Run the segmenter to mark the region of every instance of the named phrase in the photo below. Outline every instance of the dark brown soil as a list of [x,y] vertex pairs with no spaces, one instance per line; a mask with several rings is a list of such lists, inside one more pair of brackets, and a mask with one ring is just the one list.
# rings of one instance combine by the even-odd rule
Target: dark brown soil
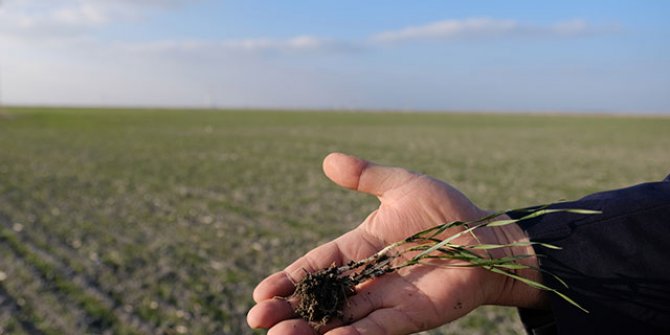
[[337,266],[333,266],[314,273],[308,273],[304,279],[297,283],[294,294],[298,299],[299,303],[295,311],[299,315],[304,319],[316,326],[321,326],[334,319],[343,319],[343,310],[346,306],[347,298],[355,294],[354,283],[349,276],[343,275],[338,270]]

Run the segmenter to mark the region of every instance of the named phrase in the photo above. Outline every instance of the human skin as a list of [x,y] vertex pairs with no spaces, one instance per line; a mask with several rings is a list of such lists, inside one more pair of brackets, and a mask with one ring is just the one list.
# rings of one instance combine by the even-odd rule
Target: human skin
[[[312,250],[281,271],[271,275],[258,284],[253,294],[256,305],[248,312],[247,321],[250,327],[269,329],[268,335],[309,335],[318,333],[308,323],[295,315],[291,296],[298,281],[308,272],[313,272],[333,264],[341,265],[351,260],[364,259],[390,244],[420,231],[444,222],[476,220],[491,213],[478,207],[457,189],[444,182],[400,168],[382,166],[351,156],[333,152],[325,158],[323,164],[324,173],[334,182],[342,187],[377,196],[381,204],[360,225],[334,240]],[[531,308],[544,308],[548,305],[546,293],[530,287],[508,277],[479,268],[448,268],[437,266],[419,265],[406,268],[361,284],[357,288],[357,294],[351,297],[344,312],[347,322],[333,321],[317,331],[328,335],[409,334],[434,328],[459,318],[481,305],[501,305]],[[512,224],[501,227],[477,229],[477,241],[467,234],[460,238],[463,243],[504,244],[529,240],[527,236],[517,224]],[[513,254],[535,255],[533,247],[516,247],[499,251],[496,257]],[[516,274],[541,283],[541,276],[534,270],[521,270]],[[538,267],[536,257],[522,259],[523,264]],[[463,228],[455,228],[447,233],[452,234]]]

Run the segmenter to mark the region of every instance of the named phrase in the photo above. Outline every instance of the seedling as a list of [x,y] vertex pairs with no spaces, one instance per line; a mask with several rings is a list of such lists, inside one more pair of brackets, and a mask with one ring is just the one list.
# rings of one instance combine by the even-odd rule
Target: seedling
[[[578,209],[550,209],[544,206],[538,209],[516,211],[526,211],[526,215],[517,219],[495,220],[505,212],[497,212],[474,221],[457,221],[441,224],[419,232],[400,241],[390,244],[370,257],[357,261],[353,260],[339,267],[334,265],[306,275],[303,279],[296,284],[294,295],[298,302],[296,313],[316,327],[322,326],[332,320],[345,318],[343,312],[348,298],[356,294],[356,285],[404,268],[418,265],[437,266],[434,260],[450,260],[439,265],[451,268],[480,268],[512,278],[534,288],[552,292],[584,312],[588,312],[576,302],[564,294],[543,284],[517,275],[515,271],[525,269],[540,270],[517,261],[532,256],[526,254],[498,257],[493,257],[489,250],[536,245],[553,249],[561,249],[551,244],[532,242],[517,242],[506,244],[482,244],[475,234],[476,230],[486,227],[496,228],[552,213],[563,212],[588,215],[601,213],[597,211]],[[460,244],[455,241],[466,234],[472,235],[476,244]],[[439,237],[448,230],[457,227],[461,227],[459,231],[444,238]],[[559,278],[549,273],[563,285],[568,286]]]

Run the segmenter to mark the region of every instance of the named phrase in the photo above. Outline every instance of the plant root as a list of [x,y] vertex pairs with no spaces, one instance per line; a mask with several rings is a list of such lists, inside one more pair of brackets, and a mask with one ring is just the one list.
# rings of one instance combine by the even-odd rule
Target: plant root
[[334,265],[330,267],[314,273],[309,273],[300,281],[296,285],[296,289],[293,295],[298,298],[298,305],[295,310],[297,314],[317,328],[324,325],[330,321],[336,319],[343,319],[343,310],[346,305],[348,298],[356,293],[354,286],[356,284],[349,276],[343,275],[340,269]]

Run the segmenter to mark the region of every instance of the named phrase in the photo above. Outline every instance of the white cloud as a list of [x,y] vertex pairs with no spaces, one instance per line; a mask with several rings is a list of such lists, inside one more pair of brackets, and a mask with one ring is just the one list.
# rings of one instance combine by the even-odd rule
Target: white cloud
[[0,37],[22,40],[41,40],[70,39],[84,35],[108,23],[111,19],[108,13],[101,8],[90,4],[82,3],[65,4],[57,1],[43,5],[38,5],[30,1],[10,1],[0,9]]
[[387,31],[377,34],[372,37],[373,41],[386,42],[394,42],[421,39],[438,39],[460,37],[467,35],[482,35],[501,34],[518,29],[519,23],[513,20],[501,20],[485,18],[471,18],[462,20],[447,20],[431,23],[424,25],[408,27],[398,30]]
[[531,36],[549,37],[554,36],[575,36],[614,31],[614,27],[595,27],[583,20],[578,19],[560,22],[550,25],[540,25],[523,23],[516,20],[506,19],[478,18],[469,18],[458,20],[444,20],[423,25],[407,27],[402,29],[386,31],[373,35],[370,39],[375,42],[388,43],[421,40],[440,40],[464,38]]
[[236,50],[255,51],[278,50],[314,50],[324,47],[328,43],[325,39],[321,39],[313,36],[302,35],[287,39],[269,39],[265,38],[253,39],[244,39],[223,41],[219,44],[225,48]]
[[184,39],[180,40],[161,40],[130,44],[123,41],[103,41],[96,35],[103,27],[121,24],[125,21],[141,19],[149,9],[173,7],[185,4],[188,0],[52,0],[46,2],[42,0],[10,0],[5,2],[0,2],[0,41],[6,44],[11,41],[14,45],[29,48],[39,48],[43,46],[68,48],[74,46],[80,47],[81,42],[98,45],[112,44],[125,50],[148,52],[210,52],[219,53],[239,52],[256,53],[279,52],[292,52],[352,49],[354,45],[309,35],[299,35],[287,38],[248,38],[213,40]]
[[289,53],[302,52],[333,51],[352,50],[354,46],[329,39],[306,35],[300,35],[283,39],[269,38],[228,39],[220,40],[168,40],[138,43],[120,43],[119,47],[127,51],[138,53],[154,53],[173,54],[196,53],[213,55],[228,54],[238,54]]
[[96,30],[110,24],[115,24],[125,21],[142,19],[149,9],[173,7],[187,2],[187,0],[52,0],[7,0],[0,3],[0,36],[18,39],[40,39],[45,40],[71,39],[76,35],[83,35],[94,34]]
[[108,14],[104,12],[101,8],[88,4],[81,4],[80,6],[68,8],[60,8],[53,11],[48,18],[54,22],[69,25],[80,25],[87,26],[94,25],[92,26],[101,25],[107,23],[109,20]]

